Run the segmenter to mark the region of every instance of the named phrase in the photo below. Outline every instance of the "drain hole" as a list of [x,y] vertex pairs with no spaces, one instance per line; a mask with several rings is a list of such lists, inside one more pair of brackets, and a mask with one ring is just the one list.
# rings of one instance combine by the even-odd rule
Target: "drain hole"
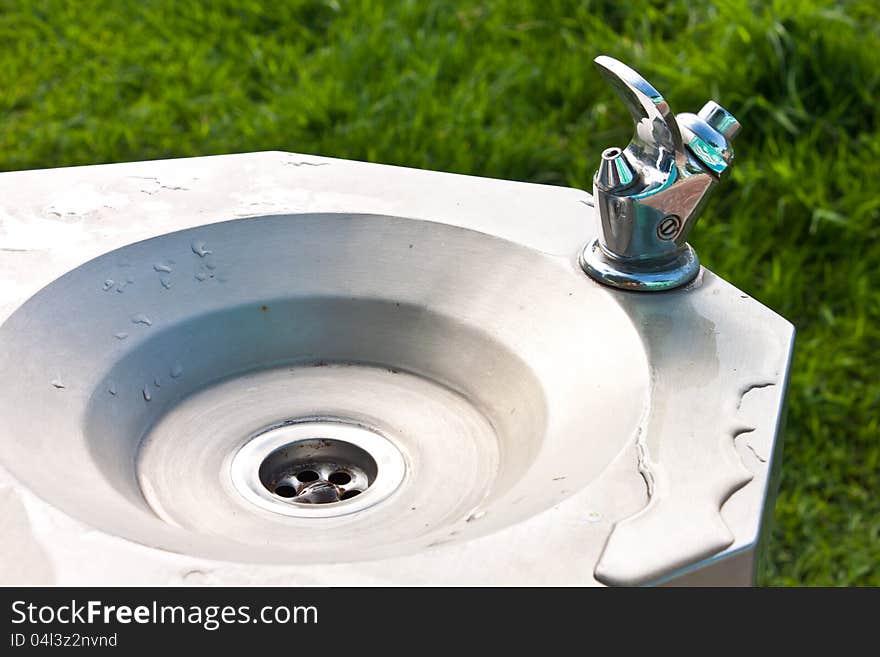
[[331,474],[327,479],[332,483],[338,485],[344,485],[350,483],[352,479],[351,475],[343,471],[338,471]]
[[299,481],[305,483],[317,481],[319,479],[319,475],[317,472],[310,470],[306,470],[299,472],[296,476]]
[[291,498],[297,495],[297,492],[295,487],[289,485],[283,484],[275,487],[274,492],[275,494],[285,498]]
[[259,469],[259,478],[264,487],[277,497],[294,504],[330,504],[351,498],[366,491],[376,479],[378,472],[376,460],[367,452],[357,445],[336,439],[317,437],[291,442],[276,449],[263,459]]

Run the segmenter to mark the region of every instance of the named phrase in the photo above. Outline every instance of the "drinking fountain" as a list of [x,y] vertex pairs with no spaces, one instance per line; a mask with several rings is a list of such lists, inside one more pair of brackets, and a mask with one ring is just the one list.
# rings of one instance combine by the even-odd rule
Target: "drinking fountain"
[[631,68],[602,56],[595,62],[628,107],[636,126],[630,145],[603,152],[592,192],[283,152],[268,152],[2,173],[0,189],[0,584],[124,585],[191,584],[375,585],[747,585],[753,583],[759,548],[772,514],[794,327],[753,298],[704,268],[686,240],[709,192],[731,166],[738,122],[712,101],[697,114],[674,115],[665,99]]

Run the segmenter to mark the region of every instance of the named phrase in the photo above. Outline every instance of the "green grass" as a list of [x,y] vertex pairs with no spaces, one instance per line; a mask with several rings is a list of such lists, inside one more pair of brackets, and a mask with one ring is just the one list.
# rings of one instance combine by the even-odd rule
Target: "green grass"
[[790,389],[785,458],[774,531],[760,579],[763,584],[880,584],[880,140],[877,105],[880,101],[880,6],[873,0],[839,3],[810,0],[690,2],[513,0],[506,2],[334,2],[228,1],[0,2],[0,170],[11,170],[272,149],[288,150],[589,189],[599,151],[630,139],[629,119],[589,62],[598,53],[610,54],[631,64],[661,89],[677,111],[696,110],[710,96],[734,111],[745,127],[736,144],[739,161],[706,212],[692,239],[707,266],[791,320],[800,330]]

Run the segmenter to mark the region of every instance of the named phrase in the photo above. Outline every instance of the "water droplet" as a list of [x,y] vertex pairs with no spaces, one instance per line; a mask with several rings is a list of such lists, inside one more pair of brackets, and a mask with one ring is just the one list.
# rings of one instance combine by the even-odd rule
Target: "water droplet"
[[159,377],[155,377],[154,380],[154,384],[156,388],[160,388],[161,386],[161,381]]
[[108,390],[109,394],[115,396],[117,393],[117,388],[115,383],[114,382],[110,382],[108,386]]
[[161,263],[155,263],[153,267],[156,272],[165,273],[172,273],[173,269],[169,264],[160,262]]
[[150,392],[148,386],[143,387],[143,396],[144,400],[148,402],[151,401],[152,397]]
[[102,287],[103,291],[109,291],[115,284],[115,283],[112,279],[109,279],[105,280]]
[[205,263],[205,267],[210,270],[214,270],[217,266],[215,262],[209,260]]
[[179,378],[183,373],[183,368],[181,364],[175,363],[170,370],[170,374],[172,378]]
[[119,340],[123,340],[127,338],[129,334],[125,332],[119,332],[114,334],[114,337]]
[[206,248],[206,244],[204,240],[194,240],[191,244],[191,248],[194,253],[199,256],[203,258],[213,253],[212,251]]
[[60,378],[56,378],[51,381],[51,385],[52,385],[57,389],[63,389],[67,386],[62,382]]
[[207,275],[203,272],[201,271],[195,274],[195,279],[201,282],[205,281],[207,279]]
[[479,511],[474,513],[473,513],[468,517],[466,521],[468,522],[472,522],[480,519],[486,515],[486,511]]
[[596,511],[591,511],[587,516],[587,521],[591,523],[596,523],[602,520],[602,514]]
[[138,324],[142,324],[147,326],[151,326],[152,322],[149,317],[142,313],[139,313],[132,316],[131,319],[132,323]]
[[134,279],[130,275],[126,277],[125,283],[124,281],[116,285],[116,291],[119,293],[123,293],[125,287],[134,283]]
[[172,283],[170,279],[166,277],[161,277],[160,281],[162,285],[165,289],[169,289],[172,287]]

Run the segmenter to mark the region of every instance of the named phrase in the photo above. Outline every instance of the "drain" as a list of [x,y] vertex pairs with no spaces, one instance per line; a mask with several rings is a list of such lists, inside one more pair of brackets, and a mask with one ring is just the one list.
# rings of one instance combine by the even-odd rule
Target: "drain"
[[260,507],[285,515],[303,517],[328,517],[347,514],[362,510],[377,503],[395,491],[405,476],[405,463],[402,455],[393,443],[380,433],[362,426],[340,420],[309,420],[289,422],[258,434],[243,446],[233,458],[230,470],[233,485],[239,494]]
[[322,504],[333,503],[353,497],[367,490],[376,478],[378,467],[372,456],[364,449],[352,443],[330,438],[318,438],[295,441],[278,448],[264,459],[259,468],[259,477],[265,488],[276,495],[300,504]]

